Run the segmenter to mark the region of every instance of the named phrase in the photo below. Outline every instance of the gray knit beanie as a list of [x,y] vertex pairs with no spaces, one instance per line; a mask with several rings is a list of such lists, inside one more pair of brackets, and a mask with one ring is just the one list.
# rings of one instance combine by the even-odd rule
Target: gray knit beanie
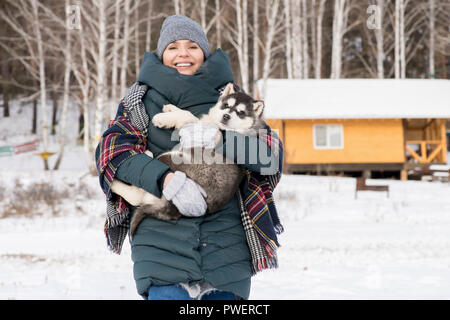
[[165,19],[161,28],[160,35],[157,47],[157,55],[161,60],[164,51],[169,44],[178,40],[189,40],[197,43],[202,50],[206,59],[210,55],[209,48],[209,44],[205,34],[201,26],[193,20],[183,15],[174,15],[168,17]]

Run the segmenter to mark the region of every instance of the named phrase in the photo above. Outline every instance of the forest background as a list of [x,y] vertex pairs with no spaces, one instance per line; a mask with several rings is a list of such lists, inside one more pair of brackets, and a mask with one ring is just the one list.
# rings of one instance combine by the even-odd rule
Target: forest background
[[[173,14],[184,14],[199,22],[207,34],[211,51],[221,48],[229,54],[236,80],[247,92],[263,96],[265,86],[257,93],[256,80],[272,78],[397,78],[433,78],[448,79],[450,68],[450,0],[198,0],[81,0],[1,0],[0,5],[0,88],[3,98],[1,117],[9,117],[9,101],[15,100],[31,106],[33,110],[29,125],[30,133],[39,137],[44,154],[49,149],[49,139],[58,143],[57,159],[51,168],[47,159],[43,158],[45,169],[59,169],[67,139],[67,121],[78,121],[78,141],[84,145],[85,156],[91,172],[95,173],[93,151],[109,119],[114,117],[117,106],[127,89],[136,79],[144,51],[155,51],[162,20]],[[78,108],[79,119],[68,119],[68,108]]]

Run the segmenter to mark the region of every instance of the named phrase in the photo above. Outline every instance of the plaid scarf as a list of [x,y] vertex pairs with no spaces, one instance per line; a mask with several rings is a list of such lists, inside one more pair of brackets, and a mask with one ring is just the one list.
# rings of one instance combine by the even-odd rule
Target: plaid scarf
[[[111,193],[110,187],[117,169],[123,161],[136,154],[146,152],[146,134],[149,121],[142,98],[149,87],[136,83],[128,90],[126,95],[119,105],[119,109],[115,120],[110,121],[108,128],[104,133],[96,151],[96,161],[101,187],[106,195],[107,205],[107,216],[105,224],[105,232],[108,246],[113,252],[120,254],[123,243],[127,235],[129,227],[129,210],[128,205],[122,197]],[[276,235],[284,231],[279,219],[272,194],[281,176],[283,152],[282,144],[274,132],[268,127],[267,134],[260,137],[271,149],[271,151],[279,158],[278,171],[273,175],[261,175],[246,169],[246,176],[237,193],[240,205],[241,217],[252,259],[252,273],[254,274],[265,269],[278,267],[278,261],[276,251],[280,245]]]

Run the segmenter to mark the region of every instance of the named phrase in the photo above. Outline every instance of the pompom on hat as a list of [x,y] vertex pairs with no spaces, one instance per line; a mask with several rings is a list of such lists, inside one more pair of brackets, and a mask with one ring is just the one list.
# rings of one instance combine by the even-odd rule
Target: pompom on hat
[[200,24],[189,18],[183,15],[173,15],[166,18],[163,23],[161,29],[157,47],[157,55],[161,60],[163,53],[168,45],[173,42],[179,40],[189,40],[197,43],[202,50],[206,59],[210,55],[209,48],[209,44],[206,36]]

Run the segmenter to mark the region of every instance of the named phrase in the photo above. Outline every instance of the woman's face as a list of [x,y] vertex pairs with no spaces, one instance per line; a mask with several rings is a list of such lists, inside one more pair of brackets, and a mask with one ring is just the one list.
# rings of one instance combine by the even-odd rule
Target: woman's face
[[202,50],[196,43],[189,40],[179,40],[169,44],[163,53],[162,60],[163,64],[170,67],[177,69],[179,73],[186,75],[193,75],[200,67],[204,61],[204,55]]

